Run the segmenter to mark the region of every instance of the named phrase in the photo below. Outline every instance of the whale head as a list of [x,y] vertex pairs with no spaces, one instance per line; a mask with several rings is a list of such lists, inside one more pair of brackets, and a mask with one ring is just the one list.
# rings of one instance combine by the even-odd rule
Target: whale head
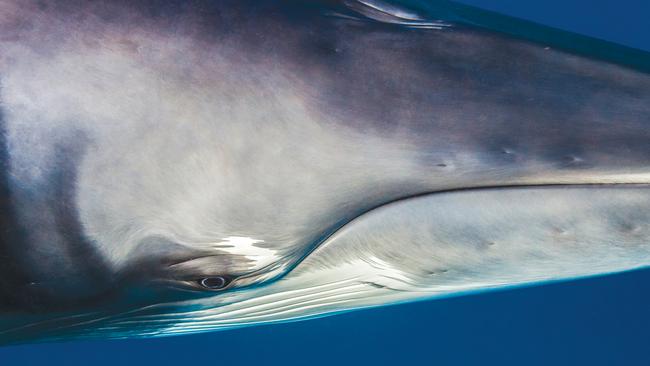
[[650,58],[646,53],[521,22],[521,27],[568,36],[572,47],[490,30],[473,21],[468,7],[417,7],[417,1],[254,1],[175,2],[153,5],[120,2],[39,4],[4,0],[0,21],[0,146],[0,229],[0,341],[4,343],[43,340],[164,336],[310,318],[364,308],[632,270],[650,264],[650,103]]

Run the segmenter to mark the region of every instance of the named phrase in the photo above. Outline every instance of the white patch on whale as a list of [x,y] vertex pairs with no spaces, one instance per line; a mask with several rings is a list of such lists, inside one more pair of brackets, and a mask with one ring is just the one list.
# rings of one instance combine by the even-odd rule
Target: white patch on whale
[[221,242],[215,243],[209,246],[211,247],[227,253],[244,256],[245,258],[255,262],[255,267],[257,268],[267,266],[280,259],[281,259],[276,250],[259,246],[255,244],[264,243],[263,240],[254,239],[249,237],[232,236],[230,237],[223,238]]

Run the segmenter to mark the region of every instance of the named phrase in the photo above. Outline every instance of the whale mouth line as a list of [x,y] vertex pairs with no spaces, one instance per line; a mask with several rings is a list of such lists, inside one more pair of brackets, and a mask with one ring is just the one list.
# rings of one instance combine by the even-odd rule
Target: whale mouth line
[[[274,262],[253,271],[237,276],[235,280],[240,281],[252,280],[252,283],[241,286],[229,286],[224,290],[229,293],[248,290],[252,288],[263,287],[274,283],[288,275],[325,242],[342,229],[364,216],[380,208],[399,202],[432,195],[438,195],[467,192],[526,189],[533,188],[539,189],[552,188],[591,188],[595,189],[600,188],[623,187],[628,188],[650,186],[650,178],[648,181],[616,182],[607,182],[591,183],[587,182],[573,183],[568,182],[557,183],[513,184],[474,186],[426,191],[393,199],[371,207],[351,216],[345,220],[341,220],[337,225],[329,229],[303,253],[292,261],[287,262],[283,261]],[[278,272],[276,276],[268,277],[264,282],[254,282],[255,278],[267,275],[274,272]],[[397,291],[401,290],[378,284],[367,283],[369,286]],[[212,254],[192,256],[190,259],[197,259],[218,255]],[[198,293],[203,291],[199,289],[193,289],[183,288],[186,292]],[[185,259],[173,262],[168,265],[173,266],[189,260]],[[172,289],[181,287],[171,285]]]
[[[456,188],[427,191],[390,200],[369,208],[352,217],[347,220],[343,221],[329,230],[309,247],[305,253],[285,268],[280,274],[264,283],[255,286],[262,286],[270,284],[284,277],[290,273],[317,249],[330,238],[342,229],[362,217],[377,209],[402,201],[419,198],[424,196],[468,192],[485,191],[506,189],[510,190],[536,188],[536,189],[553,188],[600,188],[623,187],[627,188],[642,187],[650,187],[650,175],[646,181],[628,182],[607,182],[591,183],[587,182],[573,183],[553,183],[519,184],[489,185],[481,186],[469,186]],[[262,273],[266,273],[278,267],[279,263],[275,263],[259,269],[241,278],[253,277]],[[249,286],[234,289],[234,291],[250,288]]]

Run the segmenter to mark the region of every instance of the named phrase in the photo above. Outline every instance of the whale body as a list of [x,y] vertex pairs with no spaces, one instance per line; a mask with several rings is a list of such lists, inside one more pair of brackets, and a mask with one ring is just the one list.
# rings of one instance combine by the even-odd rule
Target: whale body
[[334,1],[208,0],[132,2],[122,1],[0,1],[0,343],[91,338],[151,337],[227,329],[248,325],[304,319],[363,308],[626,271],[650,265],[650,56],[644,52],[550,29],[448,2],[355,0]]

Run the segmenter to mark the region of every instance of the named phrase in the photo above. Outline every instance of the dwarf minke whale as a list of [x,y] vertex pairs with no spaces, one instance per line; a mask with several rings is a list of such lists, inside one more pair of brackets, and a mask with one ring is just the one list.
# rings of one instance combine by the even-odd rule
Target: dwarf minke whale
[[650,263],[650,58],[643,52],[488,13],[446,2],[208,0],[131,2],[28,1],[0,0],[0,341],[4,343],[85,338],[116,338],[172,335],[307,318],[369,307],[644,268]]

